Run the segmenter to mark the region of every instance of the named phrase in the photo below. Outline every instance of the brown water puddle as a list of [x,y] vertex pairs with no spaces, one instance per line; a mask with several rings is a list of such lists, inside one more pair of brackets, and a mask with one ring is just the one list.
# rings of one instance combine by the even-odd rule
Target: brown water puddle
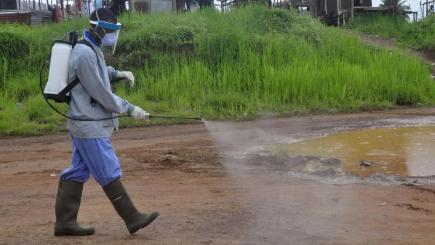
[[[435,126],[421,127],[387,128],[368,129],[341,133],[300,142],[278,146],[277,150],[290,156],[303,155],[313,155],[341,159],[343,170],[347,172],[351,172],[361,176],[368,176],[374,173],[383,173],[388,175],[411,176],[428,176],[435,175]],[[361,160],[371,166],[361,167]]]

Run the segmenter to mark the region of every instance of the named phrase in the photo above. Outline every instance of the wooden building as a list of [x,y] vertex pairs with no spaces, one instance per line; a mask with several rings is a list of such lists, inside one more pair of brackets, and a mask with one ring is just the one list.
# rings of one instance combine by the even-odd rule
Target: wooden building
[[340,23],[344,21],[350,17],[352,13],[352,11],[354,0],[316,0],[312,2],[314,3],[312,10],[313,9],[312,13],[314,17],[317,17],[325,22],[329,24],[333,24],[340,25]]
[[291,6],[299,9],[304,8],[311,13],[314,18],[318,18],[324,22],[331,25],[343,25],[347,20],[353,16],[356,7],[372,7],[372,0],[290,0],[290,4]]
[[129,6],[131,10],[140,11],[147,13],[164,12],[181,11],[185,8],[184,7],[185,0],[129,0]]

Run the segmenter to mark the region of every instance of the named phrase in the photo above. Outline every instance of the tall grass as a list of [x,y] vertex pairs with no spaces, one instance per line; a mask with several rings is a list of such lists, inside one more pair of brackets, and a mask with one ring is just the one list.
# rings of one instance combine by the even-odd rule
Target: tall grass
[[399,17],[396,18],[392,16],[375,14],[367,15],[357,15],[353,21],[349,23],[349,27],[366,33],[378,35],[388,38],[395,38],[401,44],[408,47],[435,52],[435,15],[432,15],[422,20],[415,22],[409,22]]
[[391,38],[400,36],[408,22],[403,18],[399,16],[392,16],[375,13],[371,14],[369,13],[367,14],[356,14],[354,19],[349,22],[348,23],[347,27],[351,27],[363,32],[371,34],[379,35],[386,38]]
[[[225,14],[210,10],[180,15],[142,15],[137,13],[123,16],[121,20],[123,26],[117,50],[117,58],[108,56],[106,62],[122,69],[133,69],[138,82],[133,91],[121,85],[117,89],[117,93],[154,114],[187,115],[200,115],[209,119],[224,118],[237,119],[252,118],[263,115],[285,115],[300,111],[350,111],[387,108],[399,105],[433,104],[435,97],[435,86],[429,77],[429,69],[416,58],[398,52],[367,47],[357,39],[334,28],[325,27],[309,17],[285,10],[274,10],[258,7],[239,8]],[[7,81],[0,94],[0,130],[3,134],[38,133],[61,128],[64,120],[47,108],[38,93],[38,65],[40,60],[48,54],[52,40],[61,37],[68,29],[82,30],[87,22],[83,20],[31,29],[27,27],[10,25],[1,26],[0,33],[10,33],[30,47],[23,58],[8,57]],[[138,124],[128,119],[123,119],[123,125]]]

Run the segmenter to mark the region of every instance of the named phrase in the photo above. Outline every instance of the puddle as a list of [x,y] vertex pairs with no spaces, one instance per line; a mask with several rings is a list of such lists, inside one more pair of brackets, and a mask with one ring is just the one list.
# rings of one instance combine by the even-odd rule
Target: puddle
[[[430,176],[435,175],[435,126],[428,126],[424,127],[382,128],[360,130],[340,133],[323,137],[290,144],[285,144],[274,147],[274,151],[280,154],[284,154],[290,157],[299,156],[315,156],[339,159],[341,162],[343,171],[365,177],[378,173],[387,175],[406,176]],[[361,160],[365,164],[371,166],[363,167],[361,166]]]

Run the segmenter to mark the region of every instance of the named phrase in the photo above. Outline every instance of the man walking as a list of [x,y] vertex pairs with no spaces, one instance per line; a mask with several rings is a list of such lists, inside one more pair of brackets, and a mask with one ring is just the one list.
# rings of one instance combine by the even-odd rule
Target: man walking
[[139,120],[146,120],[150,116],[145,111],[112,93],[110,82],[115,80],[126,79],[132,87],[134,83],[134,77],[132,73],[127,71],[118,71],[111,67],[106,66],[101,47],[115,48],[121,26],[116,17],[109,9],[101,8],[93,12],[90,17],[90,29],[83,32],[83,38],[73,49],[69,62],[69,72],[68,77],[70,82],[76,79],[81,80],[71,91],[71,99],[68,113],[69,117],[74,119],[68,119],[68,127],[72,142],[72,165],[61,173],[55,207],[56,220],[54,236],[75,235],[91,235],[95,233],[95,229],[90,227],[81,227],[77,221],[77,216],[80,205],[83,186],[91,174],[99,184],[100,184],[116,210],[126,224],[128,231],[132,234],[149,224],[159,216],[158,211],[149,214],[141,213],[136,209],[123,186],[120,179],[122,175],[120,165],[111,143],[110,138],[114,130],[118,129],[118,120],[114,117],[115,113],[127,113],[133,118]]

